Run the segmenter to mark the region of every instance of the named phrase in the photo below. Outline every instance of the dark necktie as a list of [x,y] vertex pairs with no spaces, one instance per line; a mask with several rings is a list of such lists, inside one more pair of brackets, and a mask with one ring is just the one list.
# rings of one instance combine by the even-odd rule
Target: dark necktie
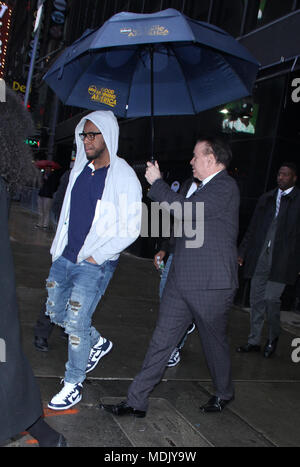
[[202,182],[201,181],[197,188],[195,192],[196,193],[200,191],[204,186]]

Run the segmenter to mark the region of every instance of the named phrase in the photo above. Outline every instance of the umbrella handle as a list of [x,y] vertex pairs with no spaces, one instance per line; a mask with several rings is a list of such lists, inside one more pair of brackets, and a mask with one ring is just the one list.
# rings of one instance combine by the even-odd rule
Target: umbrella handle
[[151,153],[150,162],[154,164],[155,160],[154,149],[154,140],[155,136],[154,129],[154,117],[155,116],[151,115]]

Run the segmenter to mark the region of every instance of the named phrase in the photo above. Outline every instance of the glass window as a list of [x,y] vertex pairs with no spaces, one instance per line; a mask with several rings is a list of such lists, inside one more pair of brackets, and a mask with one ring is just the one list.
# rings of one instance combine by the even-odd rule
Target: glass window
[[[191,1],[189,0],[165,0],[164,4],[164,8],[173,8],[183,13],[187,15],[189,14],[185,11],[185,5]],[[201,2],[196,2],[199,3]]]
[[145,0],[119,0],[117,1],[118,5],[118,12],[125,11],[127,11],[135,13],[146,13],[145,8]]
[[[280,137],[287,138],[291,139],[298,144],[298,148],[300,145],[300,121],[299,117],[300,103],[300,70],[292,72],[286,79],[285,88],[284,105],[281,112],[280,117],[280,121],[278,133]],[[299,149],[297,152],[299,153]]]
[[[128,11],[129,9],[129,4],[133,3],[126,0],[114,0],[113,3],[114,3],[114,7],[115,13],[118,13],[122,11]],[[131,9],[130,7],[130,11],[133,11],[132,7]],[[143,2],[139,2],[140,4]],[[137,11],[135,12],[139,12],[141,11]],[[111,2],[113,1],[111,0],[110,0]]]
[[98,4],[88,0],[84,4],[80,0],[76,0],[71,3],[69,12],[67,17],[68,25],[67,31],[66,40],[67,45],[69,45],[79,38],[87,28],[91,28],[98,27],[102,22],[102,16],[99,17],[99,12],[97,9]]
[[294,6],[294,0],[260,0],[258,12],[257,17],[257,27],[262,26],[279,18],[291,12]]
[[279,77],[271,80],[266,80],[256,84],[253,90],[253,96],[229,103],[216,109],[218,116],[222,115],[221,129],[223,133],[228,135],[232,140],[251,139],[255,137],[273,137],[276,133],[276,121],[280,106],[284,84],[284,77]]
[[249,139],[247,142],[241,141],[230,142],[233,154],[233,159],[228,171],[235,179],[239,187],[243,206],[241,212],[242,216],[241,221],[242,224],[247,223],[256,203],[257,198],[264,192],[264,188],[266,181],[266,176],[268,168],[270,154],[273,142],[273,138],[262,138],[251,141]]
[[211,22],[235,37],[239,36],[240,34],[245,4],[245,0],[214,0],[213,7]]
[[163,9],[167,8],[166,4],[167,3],[161,0],[142,0],[142,1],[144,5],[144,9],[143,13],[152,13],[160,11],[162,9]]
[[241,33],[243,35],[248,33],[253,30],[257,28],[257,24],[258,14],[260,7],[261,0],[250,0],[252,1],[248,2],[247,13],[245,22],[244,29]]
[[210,0],[202,0],[200,3],[199,1],[195,2],[194,0],[185,0],[184,5],[183,13],[188,16],[199,21],[207,21],[208,17],[209,10],[210,4]]

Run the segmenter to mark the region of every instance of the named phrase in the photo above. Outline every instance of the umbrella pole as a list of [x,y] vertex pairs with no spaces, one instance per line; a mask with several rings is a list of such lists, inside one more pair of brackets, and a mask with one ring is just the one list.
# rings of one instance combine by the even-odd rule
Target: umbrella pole
[[150,58],[151,78],[151,161],[153,164],[155,160],[154,151],[154,69],[153,64],[154,46],[150,44]]

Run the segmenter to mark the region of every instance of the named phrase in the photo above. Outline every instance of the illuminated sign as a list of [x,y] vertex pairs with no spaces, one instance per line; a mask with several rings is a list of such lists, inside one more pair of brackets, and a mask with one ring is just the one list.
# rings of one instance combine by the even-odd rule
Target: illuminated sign
[[25,141],[25,143],[34,148],[35,148],[39,149],[40,145],[40,140],[39,140],[35,138],[27,138]]
[[4,80],[5,79],[0,78],[0,102],[6,102],[6,84]]
[[4,74],[4,70],[5,66],[7,51],[7,45],[8,43],[11,24],[12,8],[8,6],[5,2],[0,1],[0,78],[2,78]]
[[[25,94],[26,92],[26,85],[23,85],[21,84],[17,81],[13,81],[12,89],[15,91],[19,91]],[[31,92],[31,89],[30,90]]]

